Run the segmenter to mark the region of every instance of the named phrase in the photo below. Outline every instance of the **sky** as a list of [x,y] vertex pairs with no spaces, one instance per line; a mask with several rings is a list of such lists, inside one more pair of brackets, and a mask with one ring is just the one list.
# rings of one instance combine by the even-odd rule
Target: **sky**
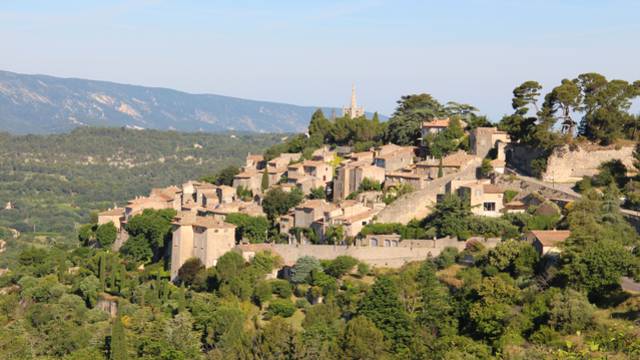
[[359,102],[368,110],[391,115],[401,95],[428,92],[442,102],[455,101],[474,105],[495,121],[511,111],[510,102],[512,89],[525,80],[538,80],[548,91],[564,78],[572,78],[583,72],[598,72],[608,77],[632,81],[640,79],[640,1],[606,0],[465,0],[434,1],[378,0],[363,1],[313,0],[282,1],[274,0],[195,1],[143,0],[100,1],[86,0],[3,0],[0,5],[0,69],[14,72],[94,79],[141,85],[166,87],[194,93],[208,93],[313,106],[340,106],[348,104],[352,83],[357,89]]

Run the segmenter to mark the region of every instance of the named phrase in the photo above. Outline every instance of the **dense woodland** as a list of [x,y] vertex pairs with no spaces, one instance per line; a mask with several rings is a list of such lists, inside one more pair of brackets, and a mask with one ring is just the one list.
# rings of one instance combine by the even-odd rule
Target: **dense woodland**
[[[0,359],[540,359],[640,359],[640,295],[622,286],[640,280],[640,236],[619,211],[621,205],[636,207],[639,160],[636,169],[622,169],[618,163],[604,163],[599,174],[575,184],[583,197],[562,208],[544,201],[546,211],[531,206],[525,213],[489,218],[473,215],[466,197],[446,195],[427,218],[404,224],[369,224],[360,235],[397,233],[404,239],[426,239],[435,236],[454,236],[462,240],[477,235],[503,238],[496,248],[488,249],[479,241],[470,241],[462,252],[450,247],[437,256],[396,269],[374,269],[346,255],[327,262],[311,257],[299,258],[286,278],[274,278],[272,273],[283,265],[279,256],[263,251],[247,262],[237,252],[226,253],[208,270],[195,257],[182,265],[176,282],[169,282],[172,210],[147,210],[128,221],[126,228],[131,237],[118,252],[108,250],[116,235],[112,225],[86,224],[89,211],[146,192],[152,186],[166,185],[204,176],[211,183],[229,183],[237,171],[237,159],[262,147],[268,159],[284,152],[301,152],[306,157],[323,144],[352,146],[356,151],[387,142],[413,146],[425,140],[427,154],[438,158],[469,145],[460,123],[470,128],[492,124],[472,106],[455,103],[442,104],[428,94],[404,96],[388,122],[364,118],[326,118],[320,110],[313,115],[308,133],[281,141],[275,136],[210,135],[85,129],[54,137],[0,137],[3,151],[0,200],[16,202],[15,219],[0,213],[3,223],[29,231],[37,214],[56,214],[50,221],[36,224],[63,233],[76,228],[75,234],[43,246],[28,246],[11,239],[0,261],[11,270],[0,277]],[[532,114],[542,91],[537,83],[527,82],[514,90],[514,112],[499,123],[517,142],[547,151],[577,136],[603,144],[637,139],[633,124],[639,117],[628,114],[628,103],[637,96],[638,83],[609,81],[594,73],[567,80],[544,96],[544,104]],[[279,241],[273,221],[304,199],[300,192],[285,193],[276,189],[266,193],[263,204],[266,220],[235,214],[227,219],[238,226],[239,236],[255,243]],[[531,244],[520,240],[529,229],[571,229],[559,255],[541,257]],[[447,116],[453,119],[451,128],[431,138],[420,140],[420,124],[425,120]],[[11,232],[0,227],[0,236],[11,237]],[[5,194],[20,195],[19,200],[4,199]],[[328,238],[343,240],[337,231]],[[117,312],[107,313],[117,303]],[[582,113],[580,123],[572,119]]]
[[78,224],[89,222],[89,212],[119,205],[136,196],[147,194],[152,187],[166,186],[209,175],[228,165],[240,166],[248,152],[258,153],[281,139],[283,135],[182,133],[145,130],[80,128],[68,134],[37,136],[14,136],[4,133],[0,134],[0,204],[13,203],[13,210],[0,210],[0,226],[12,227],[23,233],[38,232],[50,236],[57,234],[72,235]]

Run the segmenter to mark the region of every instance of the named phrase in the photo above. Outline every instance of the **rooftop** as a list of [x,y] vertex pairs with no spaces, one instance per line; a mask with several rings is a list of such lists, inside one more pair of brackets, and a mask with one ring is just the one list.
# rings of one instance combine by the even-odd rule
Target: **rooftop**
[[571,231],[567,230],[533,230],[531,232],[536,239],[545,247],[551,247],[555,246],[564,241],[571,235]]

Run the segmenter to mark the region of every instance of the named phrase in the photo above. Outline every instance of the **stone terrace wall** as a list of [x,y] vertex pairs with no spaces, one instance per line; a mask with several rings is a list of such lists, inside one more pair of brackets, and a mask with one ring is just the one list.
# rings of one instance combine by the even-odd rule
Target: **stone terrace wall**
[[547,159],[547,169],[542,175],[542,180],[549,182],[574,182],[579,180],[584,176],[592,176],[598,173],[598,168],[600,164],[612,160],[619,159],[629,168],[633,168],[633,156],[634,146],[613,147],[599,147],[591,146],[586,149],[582,146],[577,146],[572,150],[567,144],[565,146],[555,149],[551,156]]
[[[438,256],[443,249],[449,246],[453,246],[462,251],[465,247],[467,242],[448,239],[439,243],[436,241],[436,247],[379,247],[357,246],[327,245],[304,245],[272,244],[262,250],[270,250],[280,255],[283,259],[285,264],[291,265],[295,263],[298,258],[305,256],[312,256],[322,260],[332,260],[339,256],[346,255],[351,256],[374,267],[381,267],[398,268],[409,262],[416,261],[423,261],[429,256]],[[489,248],[494,247],[501,239],[487,239],[482,243]],[[421,241],[419,240],[409,240],[412,241]]]
[[477,167],[481,165],[481,158],[476,158],[468,165],[460,170],[459,172],[447,175],[429,182],[426,184],[427,188],[409,193],[396,200],[388,206],[383,209],[377,216],[375,222],[380,223],[401,223],[405,224],[415,218],[422,219],[431,213],[431,207],[436,204],[438,194],[443,194],[445,190],[445,186],[452,180],[456,179],[465,180],[471,180],[476,178]]
[[[632,165],[632,156],[634,148],[632,145],[603,147],[592,144],[581,144],[583,145],[573,146],[565,145],[554,150],[547,160],[547,169],[542,175],[542,180],[547,182],[568,183],[579,181],[583,176],[592,176],[597,174],[599,165],[604,162],[616,159],[620,159],[629,169]],[[542,155],[539,150],[516,144],[510,144],[507,149],[507,161],[509,166],[529,175],[533,173],[531,167],[531,161]]]

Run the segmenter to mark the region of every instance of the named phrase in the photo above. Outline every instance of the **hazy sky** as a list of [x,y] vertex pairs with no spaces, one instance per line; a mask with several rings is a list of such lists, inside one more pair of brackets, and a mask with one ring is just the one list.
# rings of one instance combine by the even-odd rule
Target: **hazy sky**
[[558,85],[563,77],[573,77],[582,72],[597,71],[609,77],[630,80],[640,79],[640,1],[593,0],[412,1],[394,0],[347,1],[253,1],[125,0],[119,1],[5,0],[0,2],[0,70],[77,77],[173,88],[190,92],[210,93],[307,105],[341,106],[349,101],[351,83],[356,84],[360,101],[368,110],[391,114],[400,95],[427,91],[443,102],[451,100],[473,104],[495,120],[510,110],[511,90],[524,80],[539,80],[546,88]]

